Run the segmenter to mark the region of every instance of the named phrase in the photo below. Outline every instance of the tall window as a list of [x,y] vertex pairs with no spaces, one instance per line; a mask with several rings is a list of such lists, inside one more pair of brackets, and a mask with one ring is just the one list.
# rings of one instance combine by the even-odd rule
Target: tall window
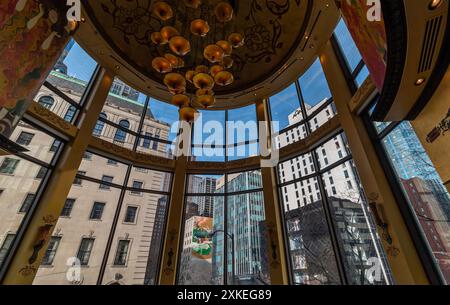
[[34,136],[34,134],[32,133],[22,131],[16,141],[17,144],[25,146],[29,146]]
[[[127,134],[127,132],[126,131],[121,129],[117,129],[116,132],[114,139],[115,141],[120,142],[125,142]],[[129,127],[130,125],[128,120],[121,120],[119,123],[120,126],[125,129],[129,129]]]
[[403,196],[398,200],[405,201],[413,222],[417,226],[413,229],[417,231],[420,239],[426,250],[431,252],[433,259],[430,263],[435,265],[437,272],[441,274],[445,282],[450,285],[450,241],[449,237],[450,231],[450,195],[437,171],[417,136],[412,126],[408,121],[392,123],[372,123],[379,128],[372,127],[373,132],[378,134],[377,144],[384,148],[384,153],[380,156],[387,159],[387,170],[392,171],[395,178],[394,186],[402,190]]
[[77,257],[80,261],[81,265],[85,266],[88,265],[92,250],[94,242],[94,238],[83,238],[80,245],[77,255]]
[[126,212],[124,222],[127,223],[135,223],[136,219],[137,211],[137,207],[128,206]]
[[0,266],[2,265],[10,248],[15,237],[15,234],[7,234],[3,241],[2,245],[0,249]]
[[65,202],[64,206],[61,212],[61,216],[65,217],[69,217],[70,216],[74,205],[76,200],[75,199],[67,198]]
[[57,250],[61,239],[61,237],[53,236],[52,236],[50,240],[42,262],[42,265],[52,265]]
[[48,109],[49,109],[53,106],[54,102],[55,102],[53,98],[49,96],[44,96],[40,98],[38,102],[39,104]]
[[105,205],[105,203],[98,202],[94,202],[93,207],[90,214],[90,219],[93,220],[101,220],[103,212]]
[[28,194],[27,194],[25,198],[19,211],[21,213],[27,213],[29,210],[34,200],[35,196],[35,194],[30,193]]
[[121,266],[126,265],[127,257],[129,249],[130,241],[128,240],[120,240],[118,244],[117,249],[116,255],[114,261],[114,265],[116,265]]
[[2,164],[0,166],[0,174],[6,174],[13,175],[16,169],[18,164],[19,164],[19,161],[20,160],[7,157],[7,158],[4,159]]
[[[103,175],[102,178],[102,182],[111,183],[113,182],[114,177],[106,175]],[[110,185],[109,184],[105,184],[103,183],[101,184],[100,184],[99,188],[102,189],[106,190],[110,189]]]
[[[93,132],[94,136],[100,136],[102,134],[105,123],[101,120],[98,120],[96,124]],[[101,113],[100,116],[100,118],[105,119],[107,119],[107,115],[105,113]]]
[[71,105],[68,109],[64,117],[64,120],[69,122],[73,122],[72,121],[75,115],[77,109],[76,107]]

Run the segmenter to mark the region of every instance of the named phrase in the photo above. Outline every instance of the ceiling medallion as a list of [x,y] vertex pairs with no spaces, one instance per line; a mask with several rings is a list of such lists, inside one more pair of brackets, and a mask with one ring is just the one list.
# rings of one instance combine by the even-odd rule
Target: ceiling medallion
[[[163,23],[173,18],[177,19],[177,12],[166,1],[157,1],[153,6],[152,12],[162,23],[162,28],[150,35],[151,42],[158,47],[161,55],[152,60],[152,68],[159,73],[164,74],[164,83],[169,91],[173,96],[171,102],[179,108],[180,118],[189,122],[193,121],[197,112],[192,105],[192,100],[206,109],[215,104],[216,100],[213,89],[215,85],[222,86],[231,85],[234,81],[234,75],[225,69],[231,69],[233,65],[232,53],[234,48],[238,48],[244,46],[244,36],[239,33],[226,33],[224,24],[233,21],[234,10],[232,5],[227,1],[219,2],[214,9],[214,14],[203,19],[201,10],[199,8],[202,3],[202,0],[183,0],[184,5],[190,9],[184,11],[188,13],[182,18],[187,18],[190,25],[187,32],[183,29],[178,29]],[[191,53],[188,60],[181,58]],[[223,25],[210,27],[208,21],[212,24]]]

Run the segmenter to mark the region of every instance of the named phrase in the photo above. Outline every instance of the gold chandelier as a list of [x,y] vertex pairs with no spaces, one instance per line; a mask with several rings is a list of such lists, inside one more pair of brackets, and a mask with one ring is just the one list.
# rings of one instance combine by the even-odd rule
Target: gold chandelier
[[[239,33],[230,33],[225,37],[225,23],[232,22],[234,14],[233,6],[227,1],[221,1],[214,8],[211,18],[216,20],[208,20],[213,24],[222,25],[222,29],[217,31],[215,25],[212,29],[207,20],[201,19],[202,13],[199,8],[202,4],[202,0],[183,0],[184,4],[188,13],[188,24],[183,24],[191,32],[187,35],[184,28],[177,29],[173,25],[165,25],[166,22],[172,19],[177,19],[177,11],[164,1],[157,1],[152,8],[152,12],[162,23],[161,29],[149,35],[151,42],[158,47],[162,56],[154,58],[152,62],[153,69],[159,73],[164,74],[164,83],[169,91],[173,96],[170,102],[180,108],[180,118],[190,122],[195,119],[196,110],[193,106],[194,103],[204,108],[208,108],[214,105],[216,101],[214,90],[214,86],[230,86],[234,81],[234,76],[230,70],[234,62],[232,58],[233,49],[244,46],[244,36]],[[222,39],[211,43],[211,37],[207,37],[213,32],[212,36],[223,35]],[[194,52],[191,60],[182,59],[192,52]],[[182,36],[182,32],[189,37]]]

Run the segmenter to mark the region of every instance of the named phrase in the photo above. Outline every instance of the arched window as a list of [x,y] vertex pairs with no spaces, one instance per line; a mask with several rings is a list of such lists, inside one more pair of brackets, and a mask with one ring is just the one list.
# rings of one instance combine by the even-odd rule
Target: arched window
[[48,109],[49,109],[53,106],[54,102],[54,99],[52,97],[48,96],[43,96],[39,99],[38,103],[44,107]]
[[[96,136],[100,136],[103,130],[105,123],[103,121],[99,120],[98,120],[95,126],[93,133]],[[107,119],[107,115],[103,112],[98,116],[103,119]]]
[[[125,142],[126,137],[127,133],[123,130],[121,129],[117,129],[114,139],[116,141],[121,142]],[[119,123],[120,126],[127,129],[129,128],[129,124],[130,125],[128,120],[121,120]]]

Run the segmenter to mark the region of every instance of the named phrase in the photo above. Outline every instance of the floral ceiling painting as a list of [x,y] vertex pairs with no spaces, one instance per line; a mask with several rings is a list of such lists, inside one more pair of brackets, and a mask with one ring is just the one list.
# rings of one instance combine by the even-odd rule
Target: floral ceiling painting
[[[177,0],[165,0],[173,8],[175,17],[164,22],[152,15],[152,7],[156,1],[146,0],[100,0],[96,1],[83,1],[84,8],[101,35],[114,50],[126,61],[141,73],[153,80],[162,83],[163,76],[152,69],[152,60],[167,53],[167,47],[153,44],[151,38],[152,33],[159,31],[164,26],[173,26],[185,37],[191,42],[192,51],[183,58],[187,66],[206,64],[206,60],[203,56],[203,49],[207,44],[215,42],[232,33],[241,33],[245,39],[245,45],[241,48],[235,50],[232,55],[234,63],[232,71],[235,76],[235,82],[228,87],[217,88],[217,94],[225,94],[250,89],[268,78],[284,65],[298,46],[305,32],[305,28],[309,17],[308,13],[312,5],[312,0],[232,0],[228,1],[234,8],[234,15],[233,22],[221,23],[214,17],[214,7],[224,0],[202,0],[200,6],[196,9],[186,6],[185,1]],[[200,17],[207,21],[211,29],[209,34],[204,37],[195,36],[190,33],[190,22]],[[181,69],[181,73],[186,72]]]

